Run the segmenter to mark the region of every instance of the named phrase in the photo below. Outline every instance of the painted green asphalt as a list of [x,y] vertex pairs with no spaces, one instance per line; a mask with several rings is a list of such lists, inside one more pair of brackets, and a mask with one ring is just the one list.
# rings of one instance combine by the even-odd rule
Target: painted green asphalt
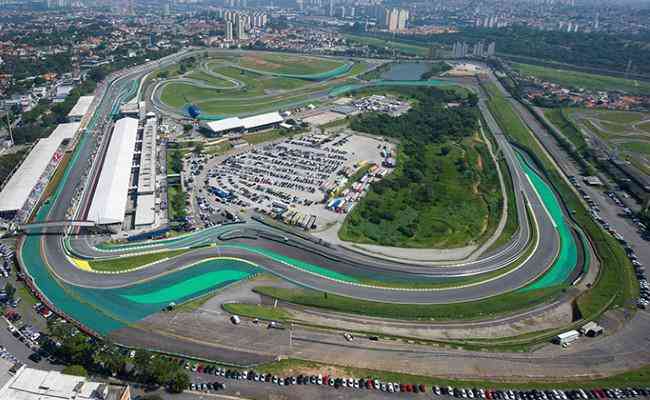
[[249,272],[229,269],[223,269],[206,273],[172,285],[159,290],[141,294],[125,294],[121,296],[133,302],[150,304],[171,302],[183,297],[194,296],[196,293],[211,289],[227,282],[233,282],[241,280],[250,276]]
[[516,154],[524,172],[525,172],[530,179],[550,214],[560,238],[560,248],[559,253],[553,265],[540,277],[532,283],[521,289],[525,291],[546,288],[566,283],[573,270],[577,265],[577,247],[570,228],[562,211],[561,205],[550,186],[533,170],[525,159],[520,154]]

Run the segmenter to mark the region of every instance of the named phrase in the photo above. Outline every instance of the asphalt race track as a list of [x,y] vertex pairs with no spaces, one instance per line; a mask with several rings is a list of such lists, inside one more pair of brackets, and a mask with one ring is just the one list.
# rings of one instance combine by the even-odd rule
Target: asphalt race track
[[[25,270],[46,297],[50,298],[45,280],[56,280],[59,286],[77,291],[79,298],[90,290],[96,291],[126,288],[165,277],[169,278],[206,260],[227,257],[243,260],[284,279],[304,287],[360,299],[384,302],[416,304],[438,304],[478,300],[522,288],[541,276],[551,268],[562,246],[577,243],[562,243],[556,229],[556,225],[530,179],[523,171],[514,151],[481,101],[480,108],[512,173],[520,227],[511,242],[499,249],[476,260],[448,265],[427,265],[389,261],[371,257],[295,235],[255,220],[195,232],[185,237],[156,242],[107,248],[97,244],[100,238],[83,236],[64,237],[52,231],[25,237],[19,254]],[[38,213],[37,220],[63,220],[75,206],[75,196],[82,196],[74,219],[83,219],[92,195],[93,184],[99,174],[99,160],[107,142],[101,132],[132,88],[151,71],[177,61],[180,55],[174,55],[159,61],[131,69],[113,80],[107,87],[90,126],[78,146],[58,189]],[[101,274],[76,268],[70,257],[89,258],[107,258],[149,251],[157,251],[211,244],[141,269],[118,274]],[[359,283],[357,278],[369,277],[397,282],[421,281],[427,279],[435,282],[446,278],[470,276],[496,271],[511,264],[517,259],[521,264],[502,276],[466,287],[427,289],[406,289],[371,286]],[[522,261],[518,260],[530,245],[534,246],[532,253]],[[531,226],[536,229],[538,242],[531,244]],[[246,237],[237,237],[236,232],[247,232]],[[223,239],[226,234],[234,234],[232,239]],[[533,218],[529,221],[527,208]]]

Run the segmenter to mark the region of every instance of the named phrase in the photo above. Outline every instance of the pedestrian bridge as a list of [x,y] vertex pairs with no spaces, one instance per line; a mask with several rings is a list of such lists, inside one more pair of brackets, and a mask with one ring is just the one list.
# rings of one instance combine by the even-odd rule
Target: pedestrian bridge
[[92,221],[82,220],[54,220],[50,221],[44,221],[18,225],[17,227],[17,231],[22,233],[31,234],[43,233],[50,234],[64,234],[67,228],[73,227],[74,228],[83,228],[79,232],[90,233],[107,230],[105,226]]

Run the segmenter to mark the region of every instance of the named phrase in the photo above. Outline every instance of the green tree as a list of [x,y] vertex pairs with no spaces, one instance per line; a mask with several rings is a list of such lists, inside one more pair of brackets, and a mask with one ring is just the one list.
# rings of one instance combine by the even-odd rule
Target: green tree
[[13,299],[16,292],[16,290],[14,286],[9,282],[8,281],[5,285],[4,290],[6,292],[9,299]]
[[201,142],[197,142],[194,147],[192,151],[194,154],[198,155],[203,152],[204,148],[204,144]]
[[173,374],[168,382],[168,387],[170,392],[175,393],[180,393],[187,388],[190,384],[190,379],[188,375],[185,371],[178,369]]
[[81,365],[67,365],[62,371],[63,374],[86,377],[88,376],[87,370]]

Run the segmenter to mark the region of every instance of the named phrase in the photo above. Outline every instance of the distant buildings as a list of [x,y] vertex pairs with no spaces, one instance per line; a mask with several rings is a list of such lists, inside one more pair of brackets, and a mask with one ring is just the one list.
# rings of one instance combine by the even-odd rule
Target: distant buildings
[[405,9],[394,8],[390,9],[384,9],[384,17],[383,26],[390,32],[398,32],[406,29],[409,16],[409,10]]
[[496,52],[496,46],[495,42],[490,42],[486,47],[486,43],[484,41],[480,41],[471,46],[471,54],[470,51],[470,47],[469,43],[457,41],[452,48],[452,58],[465,58],[471,56],[475,58],[487,58],[495,56]]

